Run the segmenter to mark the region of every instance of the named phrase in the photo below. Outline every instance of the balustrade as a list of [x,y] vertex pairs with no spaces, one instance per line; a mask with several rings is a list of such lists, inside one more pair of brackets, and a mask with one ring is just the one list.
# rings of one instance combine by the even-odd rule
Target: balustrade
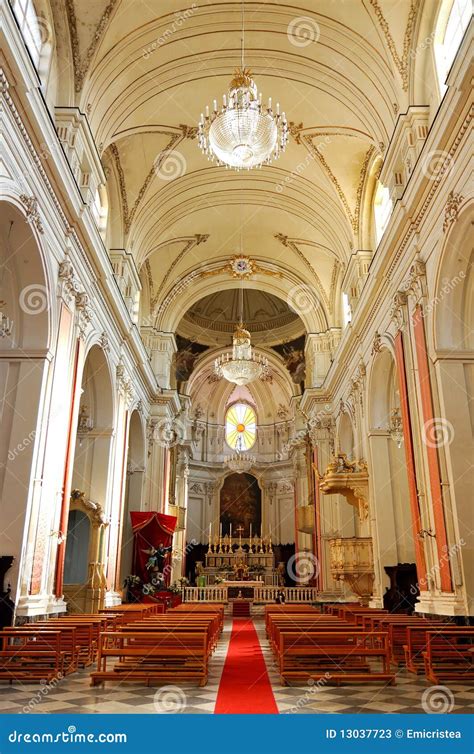
[[[285,587],[269,586],[263,585],[254,587],[254,594],[253,601],[256,603],[271,603],[275,602],[276,596],[280,590],[284,592],[286,602],[291,603],[312,603],[316,601],[318,596],[317,588],[308,586]],[[228,595],[227,586],[220,585],[218,586],[192,587],[185,587],[182,592],[182,598],[184,602],[202,602],[228,603]],[[242,582],[242,586],[245,586],[245,582]]]

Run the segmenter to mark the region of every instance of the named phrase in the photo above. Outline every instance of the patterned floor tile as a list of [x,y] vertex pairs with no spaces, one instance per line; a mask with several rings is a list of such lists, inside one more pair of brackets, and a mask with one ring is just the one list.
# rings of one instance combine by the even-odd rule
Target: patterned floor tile
[[[253,617],[279,712],[283,714],[320,714],[337,713],[369,714],[374,712],[389,713],[419,714],[424,712],[421,702],[422,696],[428,685],[423,676],[412,675],[400,667],[396,671],[396,686],[380,684],[356,684],[344,686],[312,686],[307,684],[283,686],[265,634],[262,611]],[[147,687],[132,683],[110,684],[104,687],[90,687],[90,668],[68,677],[46,694],[39,684],[18,683],[13,685],[0,685],[0,713],[21,713],[34,699],[34,711],[43,714],[65,714],[76,713],[161,714],[153,702],[160,685]],[[190,684],[180,686],[184,694],[182,712],[189,714],[213,714],[229,643],[233,622],[227,619],[223,634],[210,662],[208,684],[203,688]],[[455,698],[453,713],[472,714],[474,710],[474,686],[463,683],[447,684]],[[40,689],[43,696],[38,699]]]

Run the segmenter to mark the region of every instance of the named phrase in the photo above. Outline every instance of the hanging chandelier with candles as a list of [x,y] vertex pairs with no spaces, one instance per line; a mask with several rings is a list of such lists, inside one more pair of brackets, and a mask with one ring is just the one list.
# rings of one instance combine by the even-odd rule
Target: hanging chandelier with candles
[[254,466],[256,461],[255,457],[248,453],[236,452],[230,456],[226,457],[225,462],[228,468],[235,473],[244,473],[250,470]]
[[214,370],[219,378],[224,378],[228,381],[240,385],[245,385],[253,381],[266,375],[269,370],[268,361],[265,357],[254,354],[251,344],[250,332],[244,328],[242,317],[233,335],[232,353],[227,352],[216,358],[214,364]]
[[256,461],[255,456],[247,452],[243,452],[245,448],[243,434],[245,431],[245,424],[242,422],[235,427],[239,433],[235,447],[236,452],[225,458],[225,463],[230,470],[236,473],[244,473],[250,470],[255,465]]
[[212,161],[238,170],[259,167],[278,158],[285,149],[288,139],[288,125],[284,111],[280,114],[279,103],[273,111],[271,97],[266,108],[262,103],[262,96],[258,91],[250,70],[244,65],[244,6],[242,1],[242,20],[241,65],[235,72],[229,86],[228,95],[223,94],[223,107],[219,108],[215,99],[211,112],[208,105],[201,117],[198,127],[198,143],[204,154]]

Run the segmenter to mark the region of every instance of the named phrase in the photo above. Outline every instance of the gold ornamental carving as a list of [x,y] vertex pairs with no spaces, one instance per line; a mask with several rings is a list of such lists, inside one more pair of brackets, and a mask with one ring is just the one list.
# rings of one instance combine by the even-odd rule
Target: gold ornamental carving
[[347,581],[353,592],[358,595],[363,605],[368,605],[373,589],[374,573],[372,538],[368,537],[354,537],[350,538],[334,537],[329,540],[330,564],[331,574],[336,581]]
[[325,494],[342,494],[349,503],[355,507],[361,520],[367,519],[369,508],[369,492],[367,463],[363,460],[355,461],[350,461],[345,453],[338,453],[328,465],[324,474],[320,475],[317,469],[313,464],[314,470],[318,477],[321,492]]
[[209,277],[227,273],[237,279],[248,279],[255,274],[262,274],[280,278],[284,277],[281,272],[260,266],[255,260],[243,255],[234,255],[230,260],[223,265],[215,269],[205,270],[201,272],[200,277]]

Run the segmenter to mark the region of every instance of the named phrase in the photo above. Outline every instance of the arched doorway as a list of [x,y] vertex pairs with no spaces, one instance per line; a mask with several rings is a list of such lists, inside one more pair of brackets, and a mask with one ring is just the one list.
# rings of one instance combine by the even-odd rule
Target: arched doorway
[[472,464],[474,453],[474,415],[472,404],[474,389],[474,253],[472,241],[472,203],[463,208],[448,235],[439,265],[436,289],[432,307],[432,321],[436,358],[435,367],[438,390],[438,416],[434,420],[434,426],[425,430],[426,442],[433,442],[437,449],[443,483],[443,498],[448,539],[452,545],[449,550],[450,566],[454,574],[460,567],[465,614],[474,615],[474,540],[472,532],[472,491],[474,487],[474,470]]
[[133,549],[133,535],[130,518],[130,511],[142,511],[142,499],[145,470],[145,438],[142,420],[138,411],[134,410],[130,416],[129,439],[126,473],[126,482],[122,520],[122,532],[120,554],[120,582],[122,585],[124,580],[131,572]]
[[[112,385],[108,363],[103,350],[95,344],[90,350],[85,360],[82,382],[78,426],[72,478],[72,487],[66,544],[64,580],[64,595],[70,612],[92,612],[102,606],[106,589],[105,575],[104,571],[107,521],[109,506],[109,481],[114,412]],[[75,560],[75,556],[88,560],[85,581],[76,581],[79,576],[84,579],[84,569],[80,570]]]
[[[12,586],[12,599],[17,604],[19,596],[28,594],[32,583],[36,530],[41,494],[42,460],[38,450],[42,445],[46,428],[43,418],[43,398],[46,393],[50,362],[49,357],[52,304],[55,300],[55,293],[50,289],[43,264],[42,254],[32,230],[19,209],[7,202],[0,202],[0,422],[0,498],[2,502],[2,525],[0,529],[0,553],[15,558],[7,577]],[[38,572],[38,591],[41,587],[42,574]],[[18,582],[22,573],[22,584]]]
[[373,525],[374,562],[376,573],[376,584],[380,586],[380,594],[374,593],[374,597],[381,606],[385,594],[386,606],[392,610],[412,609],[417,595],[417,577],[415,561],[415,548],[412,528],[408,479],[401,423],[400,403],[395,361],[390,350],[384,347],[375,357],[370,374],[368,396],[368,411],[371,497],[374,510]]

